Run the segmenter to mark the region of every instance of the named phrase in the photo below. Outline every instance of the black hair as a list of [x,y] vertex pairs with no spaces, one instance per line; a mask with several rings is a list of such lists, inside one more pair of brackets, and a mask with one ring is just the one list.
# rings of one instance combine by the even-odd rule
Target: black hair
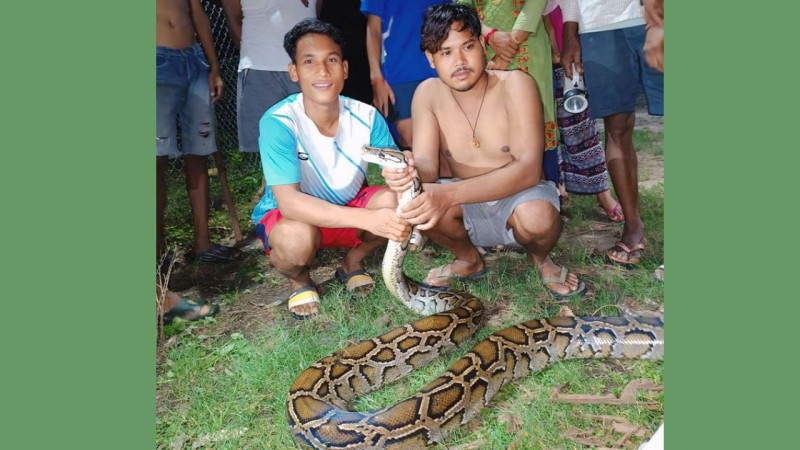
[[443,3],[428,7],[425,12],[421,32],[421,42],[420,47],[422,51],[427,51],[431,53],[435,53],[441,48],[441,44],[445,41],[453,24],[460,22],[461,26],[457,31],[469,30],[473,36],[478,37],[481,35],[481,25],[479,17],[474,9],[460,4],[455,4]]
[[332,24],[316,19],[305,19],[295,25],[284,37],[283,47],[291,59],[292,63],[296,63],[296,53],[297,43],[300,38],[308,34],[320,34],[328,37],[339,46],[342,53],[342,58],[345,59],[345,40],[340,30]]

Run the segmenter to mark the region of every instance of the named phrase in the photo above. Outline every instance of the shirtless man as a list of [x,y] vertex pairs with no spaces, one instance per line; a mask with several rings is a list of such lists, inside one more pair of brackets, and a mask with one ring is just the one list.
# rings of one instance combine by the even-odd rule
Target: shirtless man
[[[210,24],[199,0],[156,0],[157,123],[157,259],[166,249],[163,226],[167,199],[165,176],[169,158],[184,157],[187,189],[191,206],[194,231],[193,252],[199,260],[213,262],[225,262],[238,258],[242,252],[236,249],[215,244],[210,241],[208,227],[208,189],[207,156],[216,151],[213,103],[222,96],[223,87],[213,43]],[[164,310],[180,311],[180,318],[192,320],[215,314],[218,308],[181,299],[175,293],[167,292]],[[177,120],[180,120],[182,132],[182,150],[177,147]]]
[[[413,151],[408,169],[400,171],[384,169],[383,173],[388,185],[397,192],[407,189],[417,172],[423,182],[424,192],[406,206],[400,215],[455,255],[454,261],[428,272],[425,285],[446,286],[450,278],[475,279],[483,274],[484,263],[475,246],[503,245],[523,247],[551,293],[558,297],[580,295],[587,287],[578,277],[553,262],[549,256],[560,235],[558,190],[552,182],[543,181],[544,124],[541,103],[533,78],[519,71],[487,71],[480,21],[475,11],[462,5],[440,4],[430,8],[426,13],[422,31],[422,49],[439,76],[422,82],[413,98]],[[450,165],[455,181],[437,183],[440,152]]]
[[[165,250],[163,230],[163,216],[166,203],[166,188],[164,176],[167,167],[168,159],[183,156],[194,230],[194,240],[192,252],[197,259],[208,262],[227,262],[237,259],[241,254],[240,250],[211,243],[208,230],[208,190],[207,157],[216,151],[215,134],[215,121],[213,105],[222,95],[223,83],[220,76],[209,22],[199,0],[157,0],[157,52],[156,57],[157,75],[157,247],[159,254]],[[182,150],[177,147],[177,120],[180,120],[182,133]]]

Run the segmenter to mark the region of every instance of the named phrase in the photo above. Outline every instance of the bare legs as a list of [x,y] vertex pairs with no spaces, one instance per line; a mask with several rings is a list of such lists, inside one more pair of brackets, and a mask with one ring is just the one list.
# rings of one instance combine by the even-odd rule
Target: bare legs
[[410,148],[412,140],[412,122],[410,117],[406,119],[398,120],[396,123],[397,130],[400,138],[399,146],[405,148]]
[[[548,201],[536,200],[523,203],[517,207],[509,218],[507,225],[512,229],[515,239],[525,248],[529,260],[538,270],[542,278],[558,278],[562,268],[553,262],[548,254],[555,245],[561,232],[561,224],[558,212]],[[450,209],[435,228],[427,232],[428,236],[440,245],[452,252],[455,257],[450,266],[453,275],[466,276],[483,268],[483,262],[477,250],[470,240],[463,223],[463,212],[460,206]],[[560,294],[565,295],[578,289],[580,281],[574,274],[569,273],[564,283],[548,283],[547,287]],[[428,283],[436,279],[435,269],[429,273],[426,283],[435,285],[444,283]]]
[[209,238],[208,219],[209,206],[208,202],[209,184],[207,160],[208,156],[185,155],[184,159],[186,178],[186,187],[189,197],[192,213],[192,218],[194,233],[194,252],[198,254],[210,249],[213,245]]
[[[189,195],[194,233],[193,249],[195,253],[201,253],[211,248],[213,244],[209,239],[208,216],[209,205],[208,200],[209,184],[207,162],[207,156],[185,155],[184,160],[186,180],[186,188]],[[157,235],[156,239],[157,247],[157,258],[166,251],[166,246],[164,234],[164,215],[167,203],[166,173],[168,161],[166,156],[157,156]]]
[[[270,232],[270,262],[279,272],[288,278],[290,289],[293,292],[301,287],[313,285],[309,265],[313,260],[321,238],[321,233],[318,227],[284,218],[279,221]],[[362,230],[357,230],[357,235],[361,241],[357,246],[349,250],[342,262],[342,268],[347,273],[364,268],[363,260],[377,248],[385,244],[386,240]],[[389,207],[394,208],[397,204],[396,194],[387,189],[382,189],[374,194],[367,203],[366,209],[376,209]],[[300,316],[312,315],[318,313],[318,306],[315,302],[296,306],[292,311]]]
[[[638,168],[638,161],[633,145],[633,131],[635,123],[635,117],[634,112],[624,112],[611,115],[604,118],[606,138],[605,147],[606,161],[610,175],[625,216],[625,221],[621,241],[631,248],[644,241],[644,227],[640,217],[637,174]],[[619,258],[626,259],[628,255],[624,252],[614,252]]]
[[[542,200],[524,202],[516,208],[507,222],[513,231],[515,238],[525,249],[529,260],[538,270],[541,278],[559,278],[561,267],[553,262],[549,255],[556,243],[561,231],[561,223],[558,212],[549,202]],[[564,283],[547,283],[548,288],[562,295],[567,295],[579,288],[580,281],[574,273],[568,273]]]

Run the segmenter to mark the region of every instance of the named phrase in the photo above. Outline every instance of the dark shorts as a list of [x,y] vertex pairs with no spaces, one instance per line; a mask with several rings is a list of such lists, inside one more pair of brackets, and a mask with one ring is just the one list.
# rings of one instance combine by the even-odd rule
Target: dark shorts
[[642,89],[646,96],[649,114],[663,116],[664,101],[663,74],[647,64],[643,51],[643,47],[646,34],[645,25],[631,27],[606,31],[584,33],[580,35],[581,49],[585,83],[589,94],[589,110],[591,119],[601,118],[617,113],[635,111],[636,100]]
[[258,152],[259,121],[268,109],[291,94],[300,92],[299,84],[292,82],[289,76],[288,72],[266,71],[250,69],[244,69],[238,73],[237,86],[237,116],[238,134],[240,151],[247,152]]
[[[157,80],[156,103],[156,148],[157,156],[167,156],[174,158],[187,154],[203,156],[216,152],[214,107],[211,103],[209,83],[209,65],[200,45],[196,44],[184,49],[176,49],[160,46],[156,48],[156,76]],[[178,123],[181,130],[181,148],[178,147]]]
[[[320,227],[321,239],[317,249],[324,248],[354,248],[362,242],[357,235],[357,229],[353,228],[330,228]],[[266,253],[270,254],[269,235],[274,227],[283,217],[279,209],[275,208],[265,214],[256,226],[256,234],[262,241]],[[364,186],[359,192],[346,206],[356,208],[365,208],[372,196],[377,192],[386,186]]]
[[419,80],[417,81],[398,83],[391,85],[392,90],[395,96],[395,103],[392,107],[389,117],[389,121],[397,121],[411,118],[411,105],[414,93],[416,89],[424,80]]

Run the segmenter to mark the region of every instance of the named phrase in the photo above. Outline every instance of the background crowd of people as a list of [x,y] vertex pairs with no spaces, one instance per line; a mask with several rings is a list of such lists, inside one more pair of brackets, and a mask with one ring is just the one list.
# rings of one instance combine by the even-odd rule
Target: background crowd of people
[[[384,173],[390,189],[401,190],[411,175],[421,175],[428,194],[420,199],[417,210],[403,216],[405,225],[391,232],[373,230],[372,236],[395,238],[404,236],[406,225],[416,225],[455,256],[454,261],[430,271],[424,283],[444,287],[453,278],[472,280],[484,273],[481,256],[486,249],[522,246],[554,296],[580,295],[586,287],[574,274],[550,260],[549,252],[560,234],[558,215],[569,194],[595,195],[611,221],[625,222],[621,238],[606,255],[619,264],[637,264],[647,243],[639,212],[636,156],[632,138],[636,97],[645,92],[649,114],[663,115],[663,2],[659,0],[549,0],[460,0],[451,2],[474,12],[479,21],[464,35],[473,37],[479,61],[472,63],[472,47],[451,64],[438,47],[449,37],[426,47],[423,20],[430,7],[447,2],[432,0],[408,1],[221,0],[230,33],[240,53],[236,86],[223,86],[209,24],[199,0],[157,0],[157,257],[163,261],[166,250],[163,228],[166,193],[164,173],[168,158],[183,157],[195,236],[189,258],[209,263],[225,263],[241,258],[240,250],[211,242],[208,232],[208,156],[216,151],[213,106],[224,91],[235,92],[240,152],[260,152],[268,188],[251,215],[273,265],[288,277],[293,293],[306,303],[289,308],[297,316],[313,316],[319,301],[302,259],[290,263],[275,249],[290,239],[270,237],[275,225],[279,234],[291,220],[310,225],[311,257],[327,234],[318,230],[348,228],[329,214],[321,222],[304,213],[286,215],[310,196],[350,210],[360,192],[351,187],[346,196],[338,188],[315,194],[304,168],[274,160],[279,151],[312,154],[333,137],[333,149],[344,154],[367,143],[410,150],[411,166],[406,174]],[[336,34],[342,87],[334,79],[332,103],[325,106],[327,124],[313,119],[313,131],[296,124],[266,125],[276,106],[296,98],[304,105],[291,112],[314,119],[309,96],[318,85],[302,90],[302,67],[286,45],[289,32],[299,24],[318,17],[334,26],[305,34]],[[167,322],[176,317],[192,320],[216,314],[218,306],[182,298],[162,287],[159,277],[157,287]],[[584,77],[590,109],[573,115],[564,109],[563,84],[575,69]],[[360,292],[375,283],[360,262],[366,249],[346,258],[336,275],[350,288]],[[359,143],[344,149],[340,107],[373,131]],[[472,211],[473,205],[507,198],[536,187],[537,193],[510,203],[500,214],[500,222],[479,222],[480,215],[497,215],[497,211]],[[324,186],[338,182],[342,168],[323,167],[313,182]],[[359,248],[363,221],[356,237],[324,244]],[[364,165],[355,163],[348,185],[363,184]],[[279,195],[285,185],[296,185],[299,195]],[[603,119],[606,141],[601,142],[595,119]],[[288,126],[293,132],[290,141],[280,142],[280,133]],[[464,153],[468,147],[484,148],[481,158]],[[471,19],[459,12],[456,21],[466,28]],[[480,195],[462,194],[472,185],[481,186]],[[451,83],[450,68],[467,84]],[[392,202],[380,200],[378,209],[392,209]],[[534,83],[530,87],[515,74],[523,73]],[[365,102],[375,106],[378,116],[361,106]],[[357,102],[340,104],[339,93]],[[609,174],[619,202],[610,195]],[[320,215],[312,200],[306,208]],[[518,183],[497,183],[501,179],[522,180]],[[497,236],[481,237],[484,228]],[[497,125],[501,117],[508,117],[506,126]],[[296,170],[296,176],[276,181]],[[518,208],[528,202],[537,208]],[[336,169],[338,176],[326,179]]]

